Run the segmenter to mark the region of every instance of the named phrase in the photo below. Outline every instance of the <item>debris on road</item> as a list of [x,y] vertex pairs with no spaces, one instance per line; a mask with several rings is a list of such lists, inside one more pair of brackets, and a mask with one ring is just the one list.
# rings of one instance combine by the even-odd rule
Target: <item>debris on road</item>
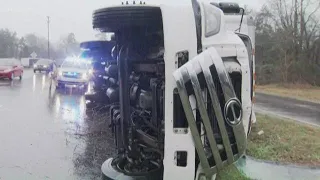
[[264,131],[262,130],[257,133],[259,136],[260,136],[264,134]]

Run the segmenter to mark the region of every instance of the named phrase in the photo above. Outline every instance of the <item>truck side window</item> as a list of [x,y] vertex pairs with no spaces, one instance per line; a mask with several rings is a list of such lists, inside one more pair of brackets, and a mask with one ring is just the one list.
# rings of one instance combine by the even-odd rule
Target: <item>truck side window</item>
[[220,10],[216,7],[211,5],[205,4],[203,3],[205,17],[205,37],[213,36],[214,35],[220,32],[221,17]]

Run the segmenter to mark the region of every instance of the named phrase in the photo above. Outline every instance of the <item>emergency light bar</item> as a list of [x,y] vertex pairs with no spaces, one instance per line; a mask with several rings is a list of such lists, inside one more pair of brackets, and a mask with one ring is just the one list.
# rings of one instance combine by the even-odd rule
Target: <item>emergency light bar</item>
[[84,63],[91,64],[92,63],[91,59],[84,58],[74,57],[68,57],[64,60],[68,62],[78,63],[81,64],[79,63]]

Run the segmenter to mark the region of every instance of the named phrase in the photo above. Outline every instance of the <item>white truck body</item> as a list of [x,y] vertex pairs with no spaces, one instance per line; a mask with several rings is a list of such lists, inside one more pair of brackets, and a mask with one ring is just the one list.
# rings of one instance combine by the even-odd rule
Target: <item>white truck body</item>
[[[250,69],[251,67],[252,75],[252,98],[253,104],[255,101],[255,83],[256,79],[255,70],[255,30],[256,30],[253,17],[249,15],[245,15],[244,14],[242,22],[241,27],[240,29],[240,23],[242,15],[240,14],[227,14],[225,15],[226,25],[226,29],[230,31],[233,31],[243,37],[247,36],[250,38],[246,38],[242,40],[246,42],[246,46],[250,46],[251,43],[251,47],[248,48],[249,53],[252,55],[252,63]],[[252,113],[251,120],[252,124],[256,122],[256,118],[255,113]]]
[[[117,9],[117,12],[121,12],[121,8],[144,7],[160,7],[163,26],[164,44],[165,79],[164,118],[164,136],[163,180],[180,179],[186,180],[214,179],[216,173],[225,167],[235,162],[243,155],[246,148],[246,140],[253,112],[251,94],[252,88],[249,57],[248,51],[244,42],[234,31],[233,26],[234,23],[227,24],[228,19],[221,10],[204,0],[184,1],[160,1],[158,0],[141,3],[128,1],[124,2],[119,1],[116,5],[105,8]],[[216,165],[210,166],[205,156],[202,144],[205,140],[200,135],[207,131],[208,136],[213,136],[212,129],[205,125],[197,132],[195,121],[197,118],[195,109],[199,109],[204,124],[207,118],[204,97],[211,97],[214,103],[221,135],[223,142],[218,145],[214,139],[209,140]],[[173,103],[175,89],[178,89],[189,126],[186,128],[175,127],[173,117],[174,112]],[[218,78],[221,85],[225,100],[224,113],[217,101],[215,89],[215,83],[212,78]],[[229,124],[235,137],[235,144],[238,150],[234,153],[231,147],[230,141],[226,131],[227,124]],[[233,122],[227,116],[229,108],[231,104],[240,106],[240,116],[233,115]],[[235,91],[231,81],[233,73],[240,76],[238,87],[240,95],[240,99],[235,95]],[[189,61],[179,67],[179,52],[188,52],[189,57]],[[185,166],[178,166],[177,162],[178,156],[178,152],[184,152],[187,154]],[[203,91],[198,84],[198,77],[203,72],[208,88]],[[194,94],[189,96],[185,86],[191,80]],[[102,167],[103,174],[110,171],[103,171],[111,167],[110,161],[106,161]],[[219,152],[219,146],[223,146],[227,157],[220,157]],[[215,76],[210,68],[216,67],[217,76]],[[196,160],[197,156],[200,159],[199,166]],[[240,17],[237,24],[240,25]],[[101,29],[105,32],[109,29]],[[101,10],[97,14],[105,11]]]
[[29,61],[30,63],[30,58],[22,58],[21,61],[22,66],[27,67],[29,67],[30,66]]
[[[173,89],[176,87],[175,83],[170,74],[177,69],[176,63],[177,65],[176,53],[187,49],[191,58],[197,58],[196,45],[196,28],[194,23],[195,22],[187,19],[193,19],[192,9],[191,4],[185,5],[187,7],[173,6],[163,6],[162,12],[165,35],[165,42],[166,71],[169,74],[166,74],[166,103],[166,107],[165,138],[164,176],[164,179],[180,179],[193,180],[195,176],[197,180],[200,179],[199,174],[203,174],[202,167],[198,168],[198,172],[194,171],[195,167],[194,161],[196,154],[195,144],[190,130],[185,134],[174,133],[173,123],[170,120],[173,114],[172,109],[169,105],[171,102]],[[246,47],[242,40],[234,32],[234,30],[227,28],[226,17],[221,10],[213,6],[209,3],[205,1],[199,1],[201,12],[202,28],[202,47],[203,51],[210,48],[212,49],[206,53],[211,54],[212,58],[220,59],[224,57],[228,57],[232,56],[236,57],[241,66],[237,66],[237,63],[233,63],[227,64],[225,61],[225,66],[232,70],[239,68],[242,73],[242,97],[243,119],[243,125],[245,132],[249,131],[250,116],[252,113],[252,104],[250,96],[250,70],[247,51]],[[217,34],[207,37],[205,31],[206,27],[205,6],[220,14],[221,18],[220,26],[220,30]],[[175,151],[186,151],[188,155],[188,163],[186,167],[180,167],[175,164]],[[191,107],[196,107],[195,97],[190,97]],[[179,12],[179,16],[174,12]],[[241,23],[239,18],[238,25]],[[200,59],[206,57],[197,57]],[[205,61],[209,61],[209,59],[205,59]],[[178,129],[179,131],[183,131],[182,129]],[[183,33],[180,32],[183,28]],[[178,9],[185,9],[182,11]]]

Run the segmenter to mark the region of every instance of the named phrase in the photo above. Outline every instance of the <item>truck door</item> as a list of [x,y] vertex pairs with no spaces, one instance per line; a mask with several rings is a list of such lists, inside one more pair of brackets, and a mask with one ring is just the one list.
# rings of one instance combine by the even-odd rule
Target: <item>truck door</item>
[[[194,143],[200,162],[200,166],[203,171],[201,176],[205,176],[209,179],[214,174],[215,174],[224,167],[238,160],[244,154],[246,147],[246,133],[243,124],[243,111],[241,102],[237,97],[230,78],[222,59],[214,47],[211,47],[206,50],[176,70],[173,75],[185,114],[193,139]],[[192,106],[191,97],[195,98],[197,113],[195,114]],[[210,152],[211,155],[207,159],[206,153]],[[220,152],[222,145],[225,152]],[[199,128],[200,123],[203,127]]]

